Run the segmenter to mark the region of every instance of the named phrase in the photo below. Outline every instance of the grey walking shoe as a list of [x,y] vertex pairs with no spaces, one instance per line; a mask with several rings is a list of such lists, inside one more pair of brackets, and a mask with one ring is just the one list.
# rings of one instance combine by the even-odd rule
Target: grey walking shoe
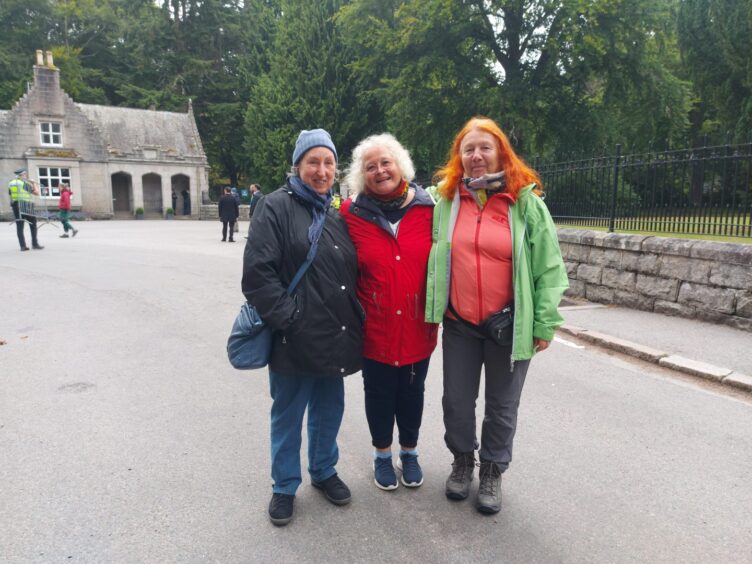
[[445,494],[449,499],[458,500],[463,500],[467,498],[469,494],[470,485],[473,479],[473,474],[475,466],[474,452],[464,453],[455,456],[454,462],[452,463],[453,469],[450,475],[446,481]]
[[481,460],[479,473],[480,481],[476,503],[476,507],[479,512],[486,514],[494,514],[499,512],[501,508],[501,471],[498,465],[494,462],[490,462]]

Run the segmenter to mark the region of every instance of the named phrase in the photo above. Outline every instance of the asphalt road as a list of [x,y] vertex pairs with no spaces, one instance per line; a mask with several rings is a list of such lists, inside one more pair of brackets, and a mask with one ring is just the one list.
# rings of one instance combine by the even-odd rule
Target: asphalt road
[[295,519],[285,528],[273,528],[265,514],[270,492],[268,441],[270,401],[266,371],[237,372],[226,363],[225,339],[242,299],[239,286],[243,243],[221,243],[219,222],[116,221],[81,223],[77,238],[62,240],[51,226],[40,230],[45,250],[19,253],[13,227],[0,223],[0,278],[4,292],[0,312],[0,416],[0,562],[291,562],[352,561],[473,562],[751,562],[752,554],[752,401],[673,377],[666,370],[561,340],[533,361],[523,396],[514,460],[503,481],[504,507],[496,517],[481,516],[469,502],[450,502],[442,494],[451,459],[442,442],[440,350],[435,353],[429,375],[420,453],[426,483],[419,489],[384,492],[372,485],[371,452],[359,374],[346,378],[346,412],[340,435],[340,473],[354,492],[351,506],[333,507],[306,481],[298,492]]

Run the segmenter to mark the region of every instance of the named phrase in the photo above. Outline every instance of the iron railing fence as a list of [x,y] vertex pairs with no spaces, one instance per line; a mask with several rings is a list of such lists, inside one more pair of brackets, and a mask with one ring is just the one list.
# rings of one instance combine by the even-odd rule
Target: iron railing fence
[[611,231],[638,231],[742,237],[752,237],[752,142],[740,144],[728,144],[625,155],[621,155],[621,146],[617,145],[613,155],[548,164],[535,162],[535,168],[541,176],[546,191],[546,203],[557,224],[588,227],[606,227]]

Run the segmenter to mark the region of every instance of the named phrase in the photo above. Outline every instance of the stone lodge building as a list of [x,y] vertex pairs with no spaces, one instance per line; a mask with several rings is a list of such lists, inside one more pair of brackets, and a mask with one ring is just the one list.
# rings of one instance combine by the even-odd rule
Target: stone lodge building
[[37,181],[48,209],[57,210],[60,183],[67,182],[72,188],[72,209],[94,218],[132,218],[137,207],[143,207],[147,217],[161,217],[172,204],[172,190],[177,194],[176,215],[184,215],[183,191],[188,195],[191,216],[198,217],[201,192],[208,190],[208,165],[190,103],[187,114],[76,103],[60,88],[59,71],[54,65],[50,52],[37,51],[33,85],[12,109],[0,111],[0,216],[12,218],[7,185],[17,168],[28,168],[30,179]]

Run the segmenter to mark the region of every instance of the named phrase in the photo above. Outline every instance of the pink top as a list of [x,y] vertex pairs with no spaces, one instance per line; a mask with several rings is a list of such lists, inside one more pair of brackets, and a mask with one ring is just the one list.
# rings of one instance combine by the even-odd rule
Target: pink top
[[70,210],[71,206],[70,200],[72,192],[68,190],[63,190],[60,194],[60,198],[58,206],[59,210]]
[[514,202],[513,196],[505,193],[493,195],[481,211],[472,196],[462,186],[460,196],[460,207],[452,237],[450,301],[457,312],[467,321],[478,324],[513,301],[514,297],[512,282],[513,276],[511,232],[509,222],[509,205]]

